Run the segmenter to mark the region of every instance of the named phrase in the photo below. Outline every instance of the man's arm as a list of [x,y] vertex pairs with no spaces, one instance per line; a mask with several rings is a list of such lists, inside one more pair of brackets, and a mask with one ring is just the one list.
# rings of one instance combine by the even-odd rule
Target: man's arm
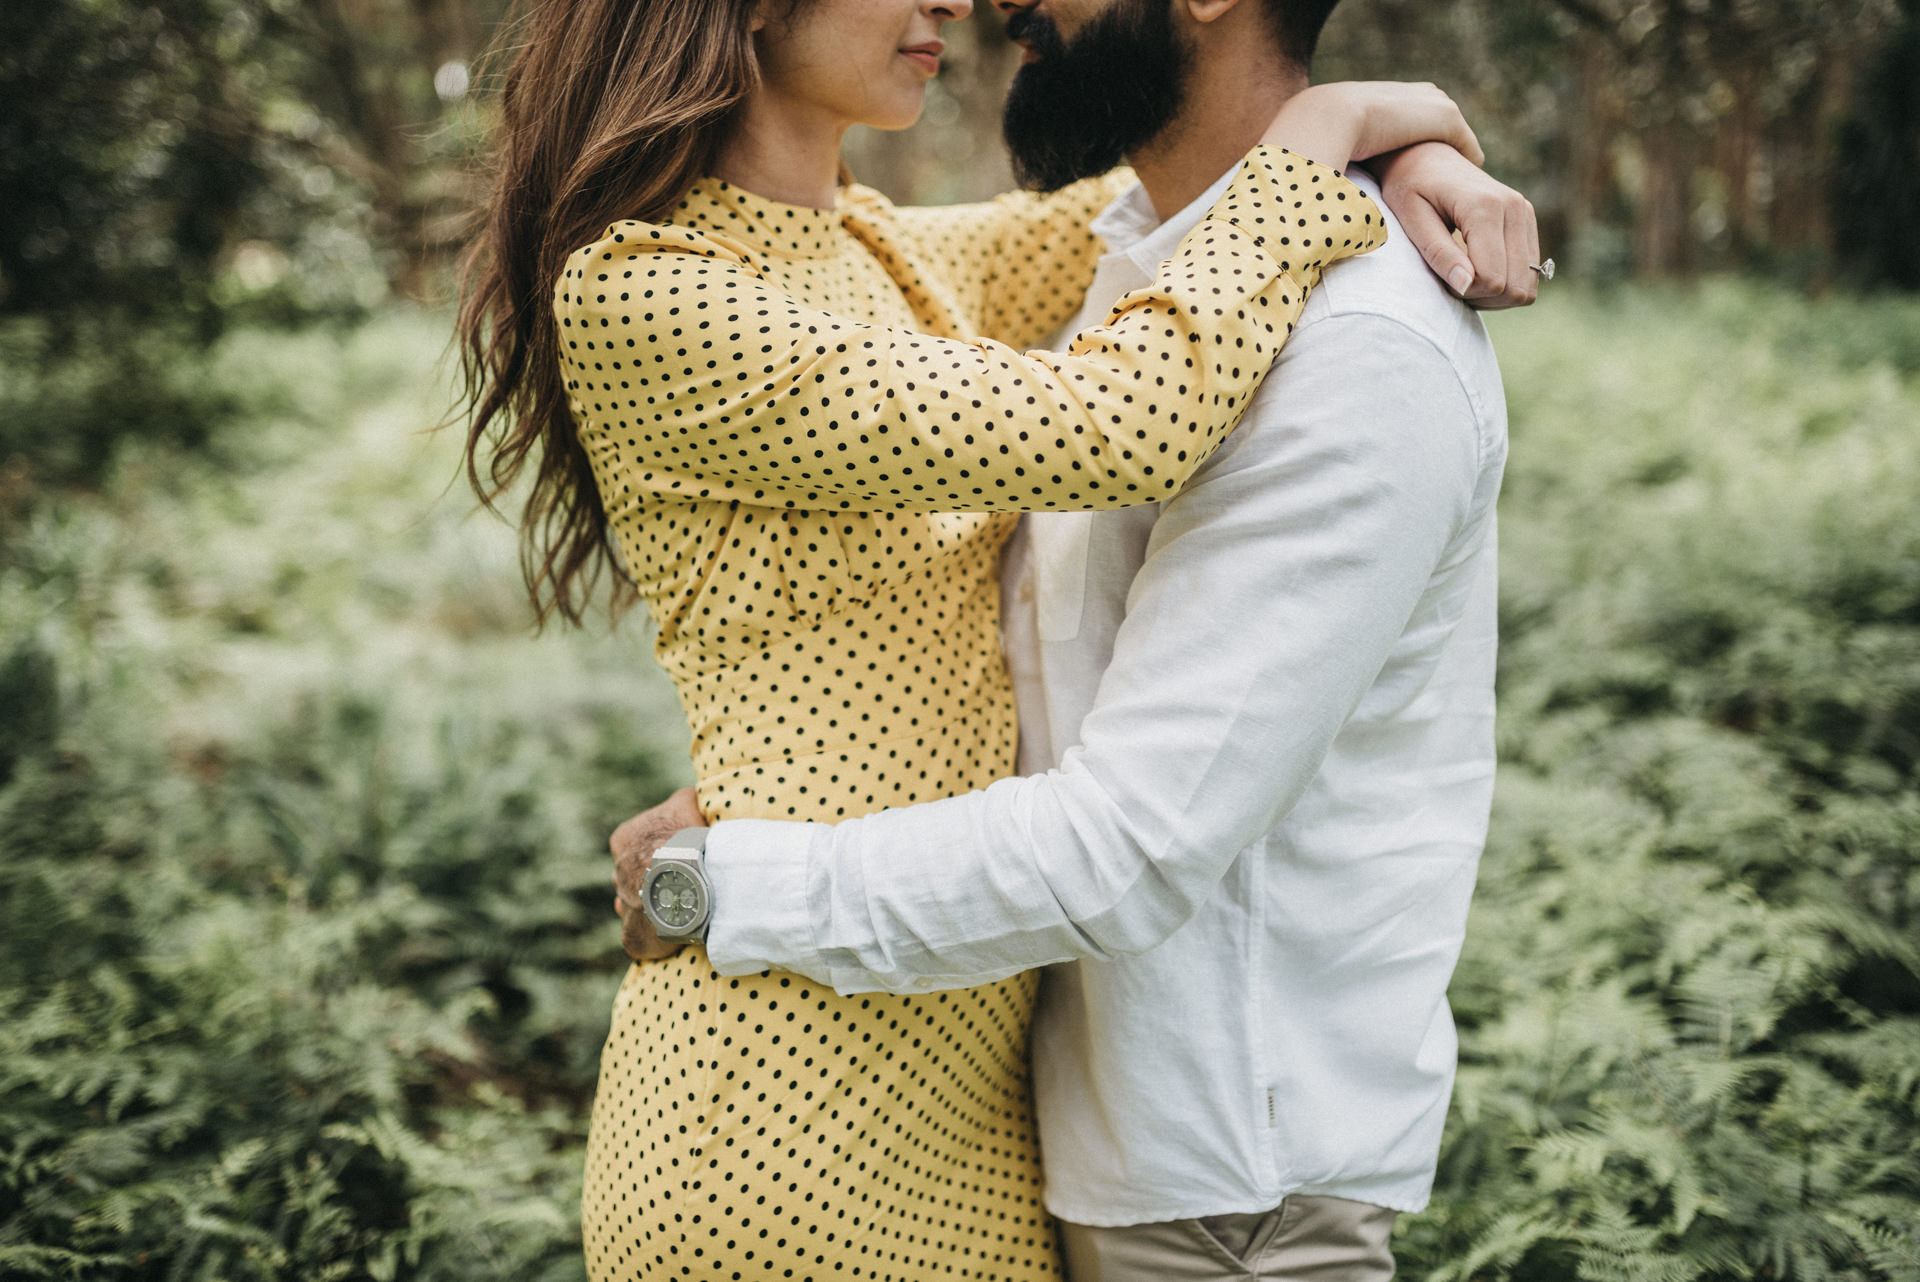
[[1384,317],[1361,315],[1322,320],[1296,337],[1238,435],[1198,479],[1162,509],[1094,708],[1061,768],[1044,776],[1001,781],[984,791],[828,826],[738,819],[715,827],[707,848],[716,905],[708,955],[723,974],[789,969],[848,992],[969,986],[1056,961],[1137,953],[1160,943],[1196,912],[1240,851],[1273,828],[1294,805],[1400,637],[1471,505],[1480,462],[1477,421],[1452,365],[1424,339]]

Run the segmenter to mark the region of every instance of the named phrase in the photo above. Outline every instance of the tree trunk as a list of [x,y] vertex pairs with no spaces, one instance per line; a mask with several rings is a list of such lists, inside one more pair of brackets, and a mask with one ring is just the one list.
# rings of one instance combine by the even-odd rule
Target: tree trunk
[[1724,187],[1731,256],[1734,262],[1746,266],[1754,263],[1766,241],[1766,229],[1755,200],[1758,171],[1764,135],[1759,76],[1752,66],[1742,66],[1727,80],[1734,99],[1729,110],[1719,121],[1714,143],[1715,165]]
[[1578,243],[1589,227],[1606,221],[1617,182],[1613,150],[1620,126],[1618,94],[1614,87],[1619,62],[1604,39],[1591,31],[1581,34],[1573,51],[1574,81],[1577,105],[1568,149],[1569,171],[1564,215],[1567,244]]
[[1634,271],[1638,278],[1691,277],[1697,268],[1696,239],[1693,224],[1693,180],[1700,150],[1698,138],[1684,122],[1674,120],[1647,131],[1641,141],[1644,175],[1633,235]]

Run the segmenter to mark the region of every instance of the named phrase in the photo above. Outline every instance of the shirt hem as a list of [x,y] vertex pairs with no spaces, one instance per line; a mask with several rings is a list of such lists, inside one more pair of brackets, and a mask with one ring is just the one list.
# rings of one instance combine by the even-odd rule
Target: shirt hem
[[1414,1214],[1425,1210],[1430,1202],[1430,1189],[1415,1196],[1403,1190],[1341,1184],[1308,1185],[1289,1188],[1271,1197],[1249,1196],[1208,1201],[1170,1201],[1156,1205],[1107,1206],[1097,1209],[1048,1195],[1044,1199],[1046,1208],[1057,1220],[1091,1228],[1123,1228],[1233,1214],[1263,1214],[1279,1206],[1286,1198],[1296,1196],[1328,1196],[1369,1204],[1402,1214]]

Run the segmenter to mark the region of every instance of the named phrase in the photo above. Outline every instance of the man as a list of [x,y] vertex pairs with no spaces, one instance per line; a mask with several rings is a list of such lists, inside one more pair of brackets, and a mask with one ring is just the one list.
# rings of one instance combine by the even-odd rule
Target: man
[[[1032,1037],[1047,1188],[1075,1282],[1264,1277],[1342,1281],[1390,1277],[1393,1216],[1427,1201],[1454,1069],[1455,1037],[1445,999],[1486,828],[1493,773],[1494,506],[1507,448],[1499,372],[1480,322],[1427,271],[1402,227],[1386,248],[1331,269],[1238,429],[1179,496],[1155,508],[1028,517],[1004,562],[1005,638],[1022,720],[1021,777],[974,794],[829,826],[735,820],[705,833],[710,959],[723,975],[789,969],[849,993],[966,987],[1055,962]],[[1334,0],[999,0],[1029,57],[1008,99],[1007,138],[1023,180],[1053,188],[1128,158],[1141,181],[1095,223],[1109,246],[1076,327],[1142,284],[1209,206],[1282,100],[1306,85],[1305,65]],[[1505,302],[1531,299],[1531,211],[1508,201],[1514,256],[1457,287]],[[664,815],[651,814],[615,834],[631,951],[655,948],[634,893]],[[682,833],[654,866],[666,871],[700,837]],[[667,806],[669,824],[699,820]]]

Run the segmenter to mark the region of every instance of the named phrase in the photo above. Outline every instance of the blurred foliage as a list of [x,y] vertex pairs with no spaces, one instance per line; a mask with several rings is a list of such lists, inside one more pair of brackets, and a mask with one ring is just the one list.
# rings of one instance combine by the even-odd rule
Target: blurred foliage
[[256,56],[250,32],[222,23],[226,0],[177,0],[165,6],[99,5],[66,0],[0,7],[0,183],[9,207],[0,225],[0,446],[13,490],[23,489],[31,470],[61,478],[97,475],[118,438],[129,431],[193,443],[218,407],[172,374],[179,351],[218,332],[214,270],[254,193],[268,182],[265,162],[234,105],[224,67]]
[[[0,504],[39,483],[91,483],[124,437],[204,442],[206,425],[239,408],[210,387],[204,350],[227,323],[349,321],[389,297],[443,299],[451,257],[469,228],[498,77],[510,0],[36,0],[0,8],[0,188],[9,194],[0,251]],[[1322,76],[1433,78],[1459,97],[1488,143],[1496,171],[1535,197],[1551,249],[1568,272],[1601,282],[1730,267],[1762,270],[1802,284],[1920,285],[1911,229],[1920,218],[1920,0],[1344,0],[1328,32]],[[847,148],[855,175],[903,200],[933,203],[984,196],[1009,184],[996,128],[1003,89],[1017,62],[998,15],[987,11],[952,28],[947,71],[931,90],[924,122],[904,135],[856,130]]]
[[482,130],[470,106],[471,60],[506,6],[502,0],[41,0],[0,10],[0,183],[9,194],[9,217],[0,224],[0,314],[47,319],[57,340],[104,312],[147,323],[187,324],[202,338],[217,334],[221,318],[289,319],[321,314],[359,315],[416,272],[416,261],[459,240],[457,223],[474,193],[458,168]]
[[[213,378],[246,415],[213,436],[229,467],[146,447],[127,450],[98,494],[40,499],[0,555],[0,1276],[92,1279],[579,1278],[578,1175],[594,1063],[620,967],[602,843],[611,824],[681,781],[687,733],[641,634],[527,636],[509,532],[441,493],[458,443],[413,435],[439,404],[417,378],[440,345],[445,319],[390,313],[356,334],[233,332],[213,349]],[[1513,403],[1515,448],[1503,513],[1502,780],[1468,946],[1454,985],[1463,1063],[1433,1208],[1402,1223],[1402,1275],[1416,1280],[1898,1282],[1920,1276],[1920,523],[1920,300],[1808,302],[1774,289],[1718,283],[1697,291],[1562,292],[1534,313],[1495,318]]]
[[467,63],[505,4],[474,0],[36,0],[0,8],[0,182],[8,207],[0,232],[0,503],[34,483],[93,481],[126,436],[196,444],[236,403],[208,387],[206,347],[230,321],[284,323],[361,318],[392,291],[424,292],[438,256],[459,239],[473,189],[463,162],[484,122],[470,98]]
[[73,0],[50,0],[0,9],[0,83],[8,109],[0,119],[0,179],[9,195],[9,216],[0,223],[0,304],[8,313],[48,317],[69,328],[105,310],[209,326],[213,266],[250,193],[265,181],[263,166],[223,69],[258,57],[252,31],[222,21],[233,10],[221,0],[176,0],[163,6],[95,5]]
[[[466,165],[490,111],[476,54],[495,41],[504,0],[33,0],[0,14],[0,780],[0,1276],[116,1278],[578,1278],[578,1150],[618,955],[602,850],[607,828],[681,780],[686,731],[637,634],[526,638],[511,535],[436,494],[453,471],[453,441],[412,437],[445,403],[419,381],[447,327],[388,301],[434,294],[474,190]],[[1920,791],[1919,303],[1898,297],[1820,303],[1717,281],[1701,291],[1558,292],[1553,307],[1499,321],[1517,437],[1504,519],[1503,779],[1469,946],[1455,986],[1464,1064],[1434,1209],[1402,1228],[1406,1277],[1897,1282],[1920,1277]],[[1563,262],[1594,281],[1744,264],[1794,279],[1920,286],[1920,0],[1458,0],[1346,0],[1328,36],[1323,74],[1436,78],[1466,104],[1500,171],[1533,193]],[[962,24],[918,130],[850,141],[854,172],[906,200],[962,200],[1006,185],[993,124],[1012,54],[992,16]]]
[[1891,41],[1870,61],[1855,108],[1839,135],[1841,207],[1837,218],[1837,240],[1863,283],[1920,291],[1920,241],[1912,232],[1920,223],[1920,0],[1901,0],[1903,18]]
[[451,439],[413,435],[438,407],[419,377],[442,340],[446,319],[393,317],[351,337],[232,334],[216,348],[212,371],[249,410],[232,468],[145,448],[130,450],[97,498],[44,501],[0,553],[0,1056],[0,1276],[105,1279],[578,1278],[579,1148],[620,957],[603,843],[611,825],[682,782],[686,737],[670,692],[649,677],[644,635],[528,638],[510,530],[470,516],[464,492],[435,503],[452,472]]
[[1912,1279],[1920,1276],[1920,754],[1920,521],[1908,499],[1920,481],[1920,302],[1808,304],[1721,283],[1693,297],[1650,291],[1509,320],[1500,333],[1516,439],[1502,511],[1501,779],[1468,948],[1451,991],[1462,1030],[1462,1066],[1434,1209],[1405,1227],[1405,1275],[1441,1279]]
[[[1878,284],[1909,283],[1890,273],[1873,237],[1904,236],[1915,215],[1912,168],[1920,159],[1920,123],[1912,105],[1911,59],[1898,64],[1896,51],[1915,37],[1915,0],[1462,0],[1439,6],[1415,0],[1346,0],[1333,16],[1319,69],[1322,75],[1432,79],[1455,95],[1486,139],[1494,172],[1530,192],[1563,264],[1589,279],[1685,277],[1710,268],[1752,268],[1816,288],[1843,276]],[[1887,163],[1860,167],[1860,139],[1889,154]]]

